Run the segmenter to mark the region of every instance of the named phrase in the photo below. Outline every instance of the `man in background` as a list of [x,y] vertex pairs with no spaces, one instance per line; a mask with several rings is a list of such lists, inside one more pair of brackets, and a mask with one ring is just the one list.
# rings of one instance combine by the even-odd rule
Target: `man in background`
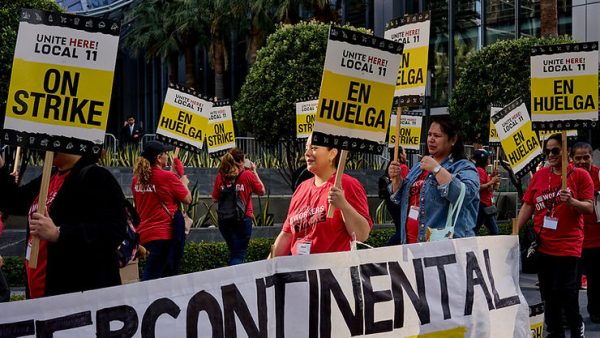
[[125,146],[129,144],[133,144],[137,145],[140,141],[144,133],[143,129],[140,123],[136,123],[135,117],[133,115],[129,115],[120,132],[120,138],[121,146]]

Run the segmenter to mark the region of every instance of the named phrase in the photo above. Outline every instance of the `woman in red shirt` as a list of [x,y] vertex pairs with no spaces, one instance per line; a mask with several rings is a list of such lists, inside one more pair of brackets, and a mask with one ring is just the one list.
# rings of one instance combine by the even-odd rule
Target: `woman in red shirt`
[[[280,233],[275,242],[272,253],[274,256],[291,255],[300,255],[329,252],[348,251],[354,234],[357,241],[363,241],[368,238],[372,225],[372,221],[369,215],[366,193],[359,181],[345,174],[342,178],[342,188],[335,188],[334,183],[339,151],[336,149],[312,145],[310,141],[306,145],[305,157],[308,169],[315,175],[298,186],[292,197],[287,218]],[[333,218],[326,218],[330,204],[335,210]]]
[[[256,170],[256,165],[249,161],[245,161],[245,154],[238,148],[231,149],[222,157],[212,194],[213,201],[220,203],[218,210],[219,216],[219,229],[227,244],[230,254],[228,264],[235,265],[243,263],[245,258],[251,235],[254,215],[253,215],[252,192],[260,196],[264,195],[264,186],[260,179]],[[233,214],[228,213],[224,213],[225,205],[245,209],[239,213],[244,215],[237,217],[235,210]],[[238,206],[238,200],[244,204]],[[234,200],[225,201],[230,198]],[[231,194],[235,194],[234,198]]]
[[492,175],[489,175],[486,170],[487,166],[490,164],[489,153],[483,149],[474,150],[473,159],[478,172],[480,183],[480,201],[477,220],[474,230],[475,235],[478,235],[481,225],[485,224],[488,228],[491,235],[498,235],[499,231],[496,221],[496,214],[486,214],[486,208],[492,206],[492,200],[495,185],[500,182],[500,178],[497,172],[492,173]]
[[562,324],[562,312],[566,315],[567,321],[572,337],[583,337],[584,329],[579,309],[577,282],[577,267],[583,244],[584,215],[593,212],[593,184],[589,174],[584,169],[572,168],[567,173],[567,189],[561,189],[562,173],[562,144],[561,135],[555,133],[544,142],[544,152],[550,165],[542,168],[533,175],[523,199],[523,204],[518,216],[518,225],[521,229],[533,215],[534,227],[540,238],[537,256],[538,277],[541,296],[545,304],[545,312],[548,337],[564,337],[564,330]]
[[168,159],[167,152],[171,149],[158,141],[150,141],[145,146],[134,167],[134,177],[132,183],[132,191],[136,209],[140,217],[140,223],[137,229],[140,236],[140,243],[150,252],[145,264],[141,277],[142,281],[170,276],[178,274],[181,255],[178,244],[173,237],[173,220],[176,216],[180,203],[191,204],[191,195],[187,187],[189,181],[185,175],[178,178],[174,172],[162,169],[167,165]]

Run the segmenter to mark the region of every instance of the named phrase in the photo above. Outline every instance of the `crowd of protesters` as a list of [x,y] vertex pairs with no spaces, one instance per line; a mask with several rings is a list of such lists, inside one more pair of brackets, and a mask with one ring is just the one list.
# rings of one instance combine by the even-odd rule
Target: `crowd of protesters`
[[[38,212],[40,177],[22,185],[5,167],[0,172],[0,210],[6,215],[25,215],[28,223],[25,263],[27,275],[27,298],[34,298],[111,286],[120,284],[117,249],[125,237],[128,219],[125,210],[126,199],[119,185],[110,172],[96,164],[96,158],[62,153],[55,153],[45,212]],[[547,329],[551,337],[562,337],[566,326],[574,337],[583,336],[584,328],[579,308],[579,286],[587,287],[589,316],[592,322],[600,323],[600,226],[593,202],[600,190],[600,169],[593,165],[592,146],[581,141],[570,147],[566,189],[561,188],[563,139],[557,133],[546,139],[543,146],[545,161],[532,176],[523,198],[517,221],[518,228],[524,228],[531,219],[539,242],[535,258],[540,290],[545,306]],[[379,180],[379,195],[385,201],[397,230],[388,245],[408,244],[443,239],[470,237],[478,234],[484,224],[491,235],[499,234],[493,195],[501,179],[496,169],[489,170],[492,153],[479,148],[467,159],[459,127],[449,117],[435,117],[429,126],[425,151],[409,170],[405,152],[401,148],[399,160],[389,162],[385,175]],[[285,221],[269,256],[300,255],[351,250],[352,242],[367,240],[373,224],[369,212],[366,191],[358,180],[346,174],[342,175],[340,188],[334,185],[340,153],[338,149],[313,145],[309,138],[304,155],[306,165],[294,177],[295,189]],[[181,161],[175,156],[168,171],[170,147],[154,140],[145,144],[135,165],[131,187],[140,222],[137,228],[141,244],[148,252],[141,280],[149,280],[179,274],[185,235],[180,235],[177,228],[183,228],[184,207],[193,201]],[[254,163],[249,161],[241,150],[233,148],[222,156],[212,194],[219,216],[218,227],[229,249],[229,266],[244,262],[252,230],[254,215],[252,195],[264,195],[265,189]],[[37,268],[29,267],[30,251],[34,239],[40,239]],[[8,290],[4,277],[0,273],[0,300],[6,301]],[[136,134],[134,123],[125,126],[122,134]],[[333,217],[327,217],[330,208],[334,208]],[[77,265],[78,274],[68,273]],[[4,159],[0,158],[0,168],[4,167]]]

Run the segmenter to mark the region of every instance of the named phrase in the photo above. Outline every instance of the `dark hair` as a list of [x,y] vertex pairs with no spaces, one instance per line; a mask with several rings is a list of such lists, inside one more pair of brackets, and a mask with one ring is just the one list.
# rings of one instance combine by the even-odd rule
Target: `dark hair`
[[[458,161],[456,160],[466,159],[464,151],[464,145],[461,133],[459,128],[455,121],[448,115],[438,116],[432,117],[432,122],[431,120],[430,127],[434,123],[439,124],[442,131],[444,133],[451,139],[456,136],[456,141],[452,147],[451,153],[453,160]],[[426,146],[425,151],[425,155],[429,155],[428,149]]]
[[336,149],[337,151],[337,153],[333,161],[333,164],[335,168],[337,168],[339,164],[339,162],[341,155],[341,151],[343,150],[331,147],[327,147],[328,150]]
[[550,135],[550,136],[545,140],[543,145],[543,149],[546,149],[547,144],[549,140],[553,140],[557,141],[560,145],[561,147],[562,145],[562,135],[558,133]]
[[589,143],[585,142],[576,142],[571,148],[570,152],[570,156],[572,157],[577,149],[582,149],[587,150],[591,155],[593,151],[593,150],[592,146]]
[[478,167],[485,168],[487,167],[488,159],[490,158],[486,157],[480,157],[475,159],[475,166]]
[[126,118],[126,120],[129,120],[131,118],[135,119],[136,117],[132,114],[128,115]]
[[243,162],[244,160],[244,155],[243,151],[237,148],[233,148],[226,152],[222,157],[219,167],[219,172],[223,178],[230,179],[237,177],[239,170],[238,163]]

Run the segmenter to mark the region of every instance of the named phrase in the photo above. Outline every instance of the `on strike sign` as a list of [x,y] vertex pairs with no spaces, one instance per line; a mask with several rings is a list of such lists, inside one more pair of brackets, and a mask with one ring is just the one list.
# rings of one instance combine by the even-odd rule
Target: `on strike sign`
[[0,133],[3,143],[43,150],[58,151],[79,154],[99,154],[104,138],[109,109],[120,28],[119,24],[108,20],[27,9],[22,9],[12,69],[4,128]]

